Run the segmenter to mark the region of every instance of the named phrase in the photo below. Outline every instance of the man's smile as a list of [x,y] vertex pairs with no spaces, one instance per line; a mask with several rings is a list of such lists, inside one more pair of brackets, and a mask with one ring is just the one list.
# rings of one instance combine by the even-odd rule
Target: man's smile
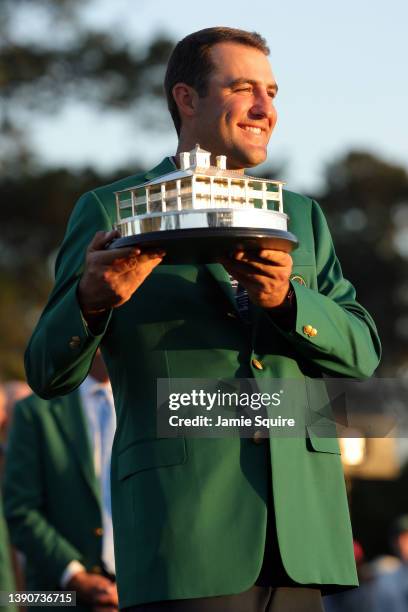
[[250,124],[246,124],[240,123],[239,122],[238,127],[247,133],[248,133],[252,134],[256,136],[262,136],[263,138],[267,138],[268,136],[269,130],[262,126]]

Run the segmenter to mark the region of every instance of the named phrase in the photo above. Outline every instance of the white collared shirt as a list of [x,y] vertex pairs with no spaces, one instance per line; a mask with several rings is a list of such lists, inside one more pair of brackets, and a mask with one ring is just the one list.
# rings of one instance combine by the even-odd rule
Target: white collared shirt
[[[102,505],[101,509],[103,526],[102,553],[102,559],[107,570],[113,574],[115,573],[115,568],[113,546],[113,534],[111,504],[105,501],[108,496],[106,489],[111,486],[108,478],[103,478],[102,469],[105,459],[102,455],[103,447],[101,438],[100,421],[98,417],[98,404],[101,400],[98,396],[97,391],[102,390],[111,410],[111,424],[112,430],[110,434],[112,439],[116,425],[116,416],[112,391],[110,382],[101,383],[89,375],[80,386],[79,391],[93,457],[93,462],[95,474],[100,486]],[[65,569],[61,578],[61,586],[65,587],[74,574],[80,571],[85,571],[84,567],[78,560],[72,560]]]

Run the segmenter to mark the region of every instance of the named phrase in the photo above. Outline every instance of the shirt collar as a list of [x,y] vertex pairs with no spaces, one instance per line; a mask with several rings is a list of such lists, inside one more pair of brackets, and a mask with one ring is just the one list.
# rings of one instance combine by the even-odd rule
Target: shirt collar
[[112,398],[112,390],[110,381],[102,382],[96,380],[92,375],[88,375],[81,385],[81,392],[85,396],[90,396],[94,395],[97,391],[101,390],[105,392],[108,397]]

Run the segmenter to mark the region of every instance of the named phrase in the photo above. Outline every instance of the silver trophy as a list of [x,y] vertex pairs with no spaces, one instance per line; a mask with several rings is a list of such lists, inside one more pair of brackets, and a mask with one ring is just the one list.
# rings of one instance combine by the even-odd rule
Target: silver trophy
[[165,263],[207,263],[240,249],[256,251],[265,248],[291,252],[298,244],[297,238],[287,230],[288,216],[284,213],[282,196],[283,182],[248,176],[236,171],[226,169],[226,156],[216,156],[216,166],[210,166],[211,153],[201,149],[198,143],[192,151],[180,153],[180,168],[142,184],[115,193],[117,218],[115,228],[120,231],[121,237],[112,242],[110,248],[129,246],[139,246],[144,249],[159,247],[166,251]]

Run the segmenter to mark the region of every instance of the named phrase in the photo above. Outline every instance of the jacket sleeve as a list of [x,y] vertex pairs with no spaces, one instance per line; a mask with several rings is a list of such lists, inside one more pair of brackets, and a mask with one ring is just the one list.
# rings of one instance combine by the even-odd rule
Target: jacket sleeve
[[40,397],[47,399],[68,393],[78,387],[88,373],[92,360],[109,322],[110,313],[107,317],[105,326],[100,335],[93,336],[89,331],[83,319],[77,297],[77,288],[83,269],[87,247],[97,231],[108,231],[112,229],[112,223],[104,207],[95,194],[91,192],[81,197],[76,206],[69,221],[65,237],[56,260],[56,273],[55,284],[47,304],[33,333],[25,354],[25,364],[27,379],[30,386]]
[[42,511],[46,494],[43,483],[42,473],[40,440],[33,415],[26,404],[16,404],[8,440],[4,479],[4,509],[11,540],[15,547],[25,554],[31,565],[38,567],[46,578],[47,583],[59,584],[63,571],[72,560],[82,561],[82,554],[64,538],[47,520]]
[[309,288],[296,282],[291,281],[296,297],[297,311],[295,325],[290,331],[276,325],[280,332],[301,356],[315,365],[325,374],[359,378],[365,378],[371,376],[378,365],[381,354],[381,347],[375,324],[368,312],[356,300],[356,293],[352,284],[343,277],[341,267],[336,255],[328,226],[320,207],[313,200],[311,214],[316,262],[317,282],[317,290]]

